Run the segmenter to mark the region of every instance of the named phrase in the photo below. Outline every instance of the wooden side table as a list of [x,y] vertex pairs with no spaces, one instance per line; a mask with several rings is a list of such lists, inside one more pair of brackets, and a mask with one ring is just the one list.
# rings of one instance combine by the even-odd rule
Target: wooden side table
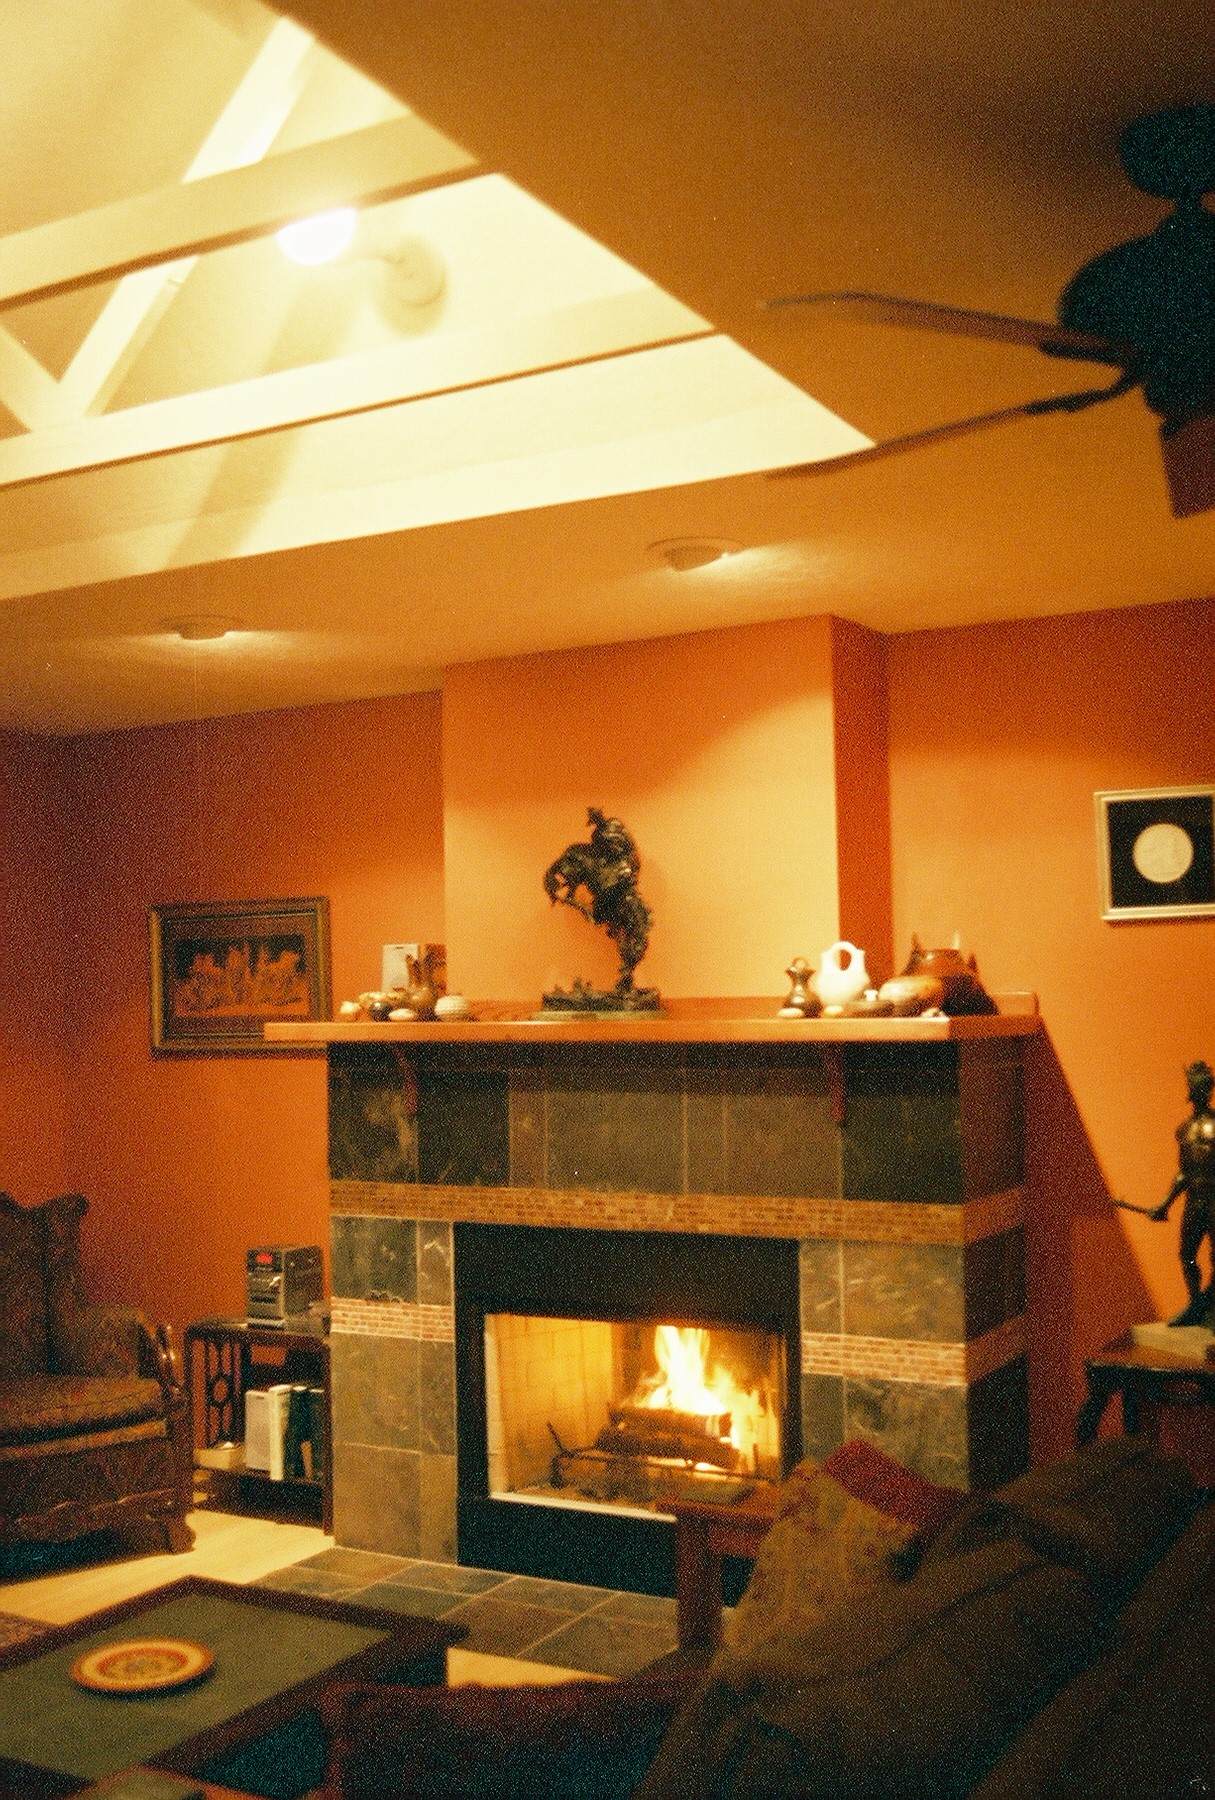
[[1129,1434],[1143,1432],[1158,1440],[1160,1406],[1194,1405],[1215,1407],[1215,1364],[1187,1361],[1163,1351],[1136,1344],[1128,1333],[1085,1362],[1087,1394],[1077,1418],[1076,1436],[1078,1447],[1093,1441],[1109,1403],[1116,1393],[1120,1396],[1124,1431]]
[[722,1558],[731,1555],[753,1560],[777,1515],[778,1489],[763,1483],[744,1499],[732,1504],[677,1500],[669,1505],[676,1522],[675,1547],[678,1636],[680,1652],[711,1653],[722,1640]]
[[[241,1468],[232,1472],[244,1487],[256,1487],[267,1501],[285,1487],[313,1492],[320,1498],[322,1529],[332,1533],[332,1463],[330,1385],[330,1350],[328,1338],[310,1332],[232,1318],[207,1318],[188,1325],[184,1335],[187,1381],[194,1410],[196,1447],[209,1449],[222,1441],[244,1440],[244,1396],[249,1389],[287,1380],[321,1388],[325,1421],[323,1466],[312,1479],[278,1482]],[[201,1378],[201,1396],[194,1391]],[[201,1397],[201,1409],[194,1403]]]

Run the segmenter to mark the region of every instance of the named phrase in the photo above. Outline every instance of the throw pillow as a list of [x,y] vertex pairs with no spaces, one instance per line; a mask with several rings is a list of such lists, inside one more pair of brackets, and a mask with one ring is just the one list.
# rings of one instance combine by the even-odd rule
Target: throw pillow
[[473,1684],[456,1687],[350,1686],[331,1689],[321,1704],[330,1744],[325,1794],[343,1800],[538,1800],[626,1800],[642,1777],[672,1716],[693,1687],[692,1675],[619,1682],[574,1680],[549,1686],[483,1687]]
[[915,1525],[889,1515],[850,1493],[842,1484],[810,1460],[798,1465],[782,1488],[777,1519],[761,1545],[748,1585],[724,1630],[725,1644],[734,1652],[750,1650],[769,1638],[814,1626],[842,1593],[865,1591],[895,1580],[900,1572],[895,1558],[906,1552],[916,1536]]
[[886,1515],[912,1525],[922,1543],[930,1541],[968,1504],[969,1496],[962,1490],[933,1482],[894,1459],[878,1447],[860,1438],[852,1439],[832,1452],[823,1463],[823,1470],[851,1493]]

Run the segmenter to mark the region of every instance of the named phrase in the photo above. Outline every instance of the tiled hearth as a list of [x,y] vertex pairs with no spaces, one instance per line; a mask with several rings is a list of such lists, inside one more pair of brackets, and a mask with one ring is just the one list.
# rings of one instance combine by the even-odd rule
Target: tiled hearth
[[987,1487],[1027,1462],[1022,1173],[1022,1036],[980,1034],[941,1041],[538,1044],[463,1042],[437,1031],[432,1039],[330,1042],[335,1527],[338,1543],[397,1556],[458,1561],[454,1226],[462,1222],[576,1232],[709,1234],[738,1240],[783,1239],[797,1257],[801,1450],[820,1458],[848,1436],[861,1434],[936,1480]]

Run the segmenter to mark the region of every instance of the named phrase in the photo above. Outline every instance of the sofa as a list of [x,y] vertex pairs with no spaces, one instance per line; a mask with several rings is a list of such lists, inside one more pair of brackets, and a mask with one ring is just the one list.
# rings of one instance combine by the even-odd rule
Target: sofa
[[1212,1603],[1215,1598],[1215,1508],[1182,1466],[1139,1437],[1101,1441],[985,1496],[950,1495],[873,1453],[795,1471],[724,1642],[706,1669],[657,1673],[612,1684],[573,1681],[542,1689],[340,1687],[324,1703],[330,1750],[324,1800],[446,1795],[518,1800],[774,1800],[785,1795],[817,1800],[1105,1800],[1197,1800],[1211,1788]]
[[193,1457],[188,1400],[169,1331],[132,1307],[85,1305],[81,1286],[79,1234],[88,1203],[81,1195],[66,1195],[29,1209],[0,1193],[0,1546],[62,1541],[101,1531],[119,1531],[132,1548],[157,1547],[184,1552],[194,1541],[185,1520],[193,1499]]

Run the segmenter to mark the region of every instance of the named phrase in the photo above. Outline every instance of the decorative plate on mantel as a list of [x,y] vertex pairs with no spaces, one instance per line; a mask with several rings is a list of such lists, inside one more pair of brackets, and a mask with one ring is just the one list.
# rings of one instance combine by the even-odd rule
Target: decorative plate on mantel
[[107,1645],[82,1655],[72,1666],[71,1677],[78,1685],[97,1692],[118,1695],[140,1695],[180,1687],[201,1678],[212,1668],[213,1656],[209,1649],[188,1641],[157,1639],[137,1639]]

